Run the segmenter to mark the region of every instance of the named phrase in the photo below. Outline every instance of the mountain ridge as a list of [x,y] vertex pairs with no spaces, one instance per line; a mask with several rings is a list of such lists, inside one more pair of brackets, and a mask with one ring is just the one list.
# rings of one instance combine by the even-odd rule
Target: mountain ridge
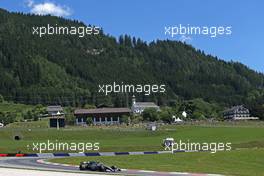
[[209,102],[216,102],[225,106],[229,106],[237,104],[250,104],[254,103],[263,97],[264,75],[238,62],[228,62],[209,55],[200,50],[179,41],[159,40],[147,43],[140,39],[126,35],[121,36],[117,39],[100,31],[100,35],[92,35],[81,38],[69,35],[57,35],[40,37],[32,35],[32,27],[50,24],[55,24],[65,26],[86,26],[82,22],[51,16],[40,16],[31,14],[13,13],[0,9],[0,72],[1,78],[0,93],[6,100],[31,104],[52,104],[69,102],[69,104],[88,104],[112,103],[118,106],[125,106],[125,94],[116,94],[106,97],[98,92],[98,84],[109,84],[115,82],[123,82],[129,84],[166,84],[167,94],[155,94],[148,96],[138,94],[139,100],[155,100],[161,105],[173,100],[201,98]]

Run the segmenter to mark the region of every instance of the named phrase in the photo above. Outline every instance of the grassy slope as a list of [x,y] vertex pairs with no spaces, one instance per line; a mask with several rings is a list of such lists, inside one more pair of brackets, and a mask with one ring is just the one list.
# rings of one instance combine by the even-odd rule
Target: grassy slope
[[215,173],[228,175],[251,176],[259,176],[264,175],[264,169],[263,165],[264,159],[264,150],[250,150],[247,149],[243,150],[227,152],[219,152],[212,154],[207,152],[195,153],[179,153],[172,155],[173,154],[150,155],[142,155],[120,156],[114,156],[92,157],[80,157],[57,159],[52,159],[51,162],[74,164],[78,165],[80,161],[89,160],[94,160],[102,162],[109,165],[115,165],[122,168],[137,169],[153,170],[160,171],[176,171],[185,172],[208,173]]
[[49,126],[48,121],[49,123],[48,118],[44,118],[42,119],[40,120],[42,121],[38,121],[24,122],[15,122],[7,125],[8,128],[19,129],[29,129],[44,128],[48,128]]
[[31,109],[34,107],[30,105],[21,104],[13,103],[2,102],[4,103],[0,103],[0,112],[21,112],[29,110],[27,109]]

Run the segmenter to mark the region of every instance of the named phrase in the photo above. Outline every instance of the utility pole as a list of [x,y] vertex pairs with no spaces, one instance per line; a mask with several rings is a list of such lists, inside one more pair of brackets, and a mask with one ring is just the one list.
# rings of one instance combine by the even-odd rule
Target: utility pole
[[59,130],[59,118],[61,114],[58,110],[57,115],[57,130]]

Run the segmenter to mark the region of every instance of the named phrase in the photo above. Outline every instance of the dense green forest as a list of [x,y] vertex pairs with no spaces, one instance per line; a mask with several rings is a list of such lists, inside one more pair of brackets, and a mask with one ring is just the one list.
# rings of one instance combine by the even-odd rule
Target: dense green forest
[[[63,26],[85,26],[82,22],[51,16],[39,16],[31,14],[13,13],[0,9],[0,93],[4,100],[27,104],[61,104],[67,106],[81,106],[85,104],[92,104],[96,105],[105,104],[116,106],[127,106],[132,95],[114,94],[108,96],[98,93],[98,84],[110,84],[114,82],[132,84],[166,84],[166,93],[153,94],[148,96],[137,94],[138,100],[150,100],[155,101],[160,105],[173,105],[184,100],[190,100],[199,98],[206,102],[224,107],[241,104],[245,104],[256,114],[263,113],[264,95],[264,75],[253,70],[238,62],[227,62],[196,49],[190,45],[177,41],[159,40],[147,43],[140,39],[126,35],[121,36],[117,39],[104,33],[102,28],[99,35],[90,35],[82,38],[70,35],[47,35],[40,37],[32,34],[32,26],[44,26],[48,24]],[[90,51],[101,51],[96,54]]]

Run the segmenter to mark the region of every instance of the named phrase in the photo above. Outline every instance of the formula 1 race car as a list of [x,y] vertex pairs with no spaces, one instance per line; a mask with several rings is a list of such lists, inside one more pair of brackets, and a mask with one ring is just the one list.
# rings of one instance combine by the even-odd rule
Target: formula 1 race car
[[81,162],[79,166],[79,169],[82,170],[96,171],[101,172],[116,172],[121,171],[121,169],[116,167],[117,166],[110,166],[112,167],[107,166],[102,163],[94,161],[87,161],[89,162],[83,161],[85,162]]

